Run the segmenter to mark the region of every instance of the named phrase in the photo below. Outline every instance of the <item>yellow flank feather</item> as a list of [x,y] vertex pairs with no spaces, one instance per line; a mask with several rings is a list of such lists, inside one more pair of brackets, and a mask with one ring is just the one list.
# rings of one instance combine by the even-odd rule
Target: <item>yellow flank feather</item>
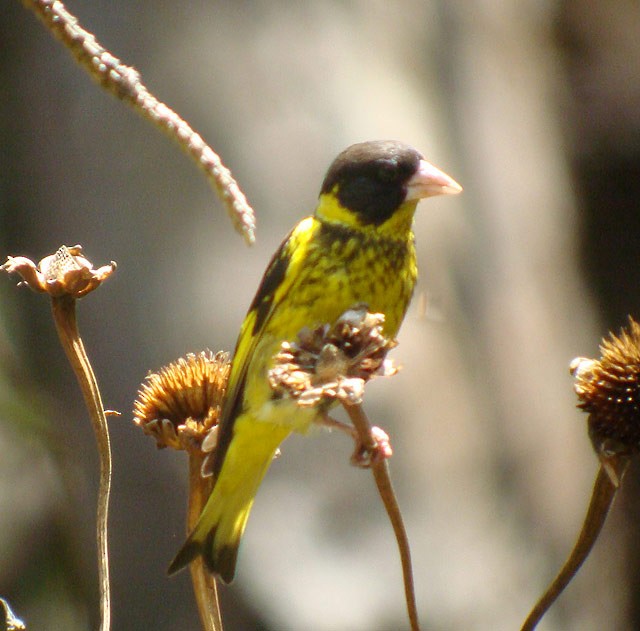
[[417,272],[412,223],[418,200],[431,195],[460,192],[460,185],[425,161],[415,149],[393,141],[356,144],[340,154],[327,173],[314,217],[303,219],[288,236],[273,257],[242,326],[235,351],[214,460],[215,485],[196,526],[168,570],[172,574],[201,554],[208,568],[228,583],[233,579],[238,548],[255,495],[279,445],[293,431],[305,433],[320,412],[312,408],[300,409],[290,399],[276,399],[266,376],[282,341],[294,340],[301,329],[334,322],[344,311],[357,304],[366,303],[370,312],[385,313],[385,334],[395,336],[402,322],[414,288]]

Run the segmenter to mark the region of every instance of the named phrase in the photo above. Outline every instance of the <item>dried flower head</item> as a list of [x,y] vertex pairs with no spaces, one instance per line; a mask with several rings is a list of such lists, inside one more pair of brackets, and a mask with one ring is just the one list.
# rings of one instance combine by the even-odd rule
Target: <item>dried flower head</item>
[[229,374],[230,364],[228,353],[219,352],[215,355],[209,351],[204,351],[197,354],[189,354],[147,376],[140,388],[134,406],[134,421],[148,435],[153,436],[156,440],[158,448],[171,447],[175,449],[200,452],[203,441],[208,434],[215,434]]
[[376,376],[390,376],[397,373],[397,369],[385,355],[397,345],[397,341],[386,338],[382,332],[384,314],[370,314],[365,307],[358,305],[344,313],[332,327],[326,324],[313,330],[303,329],[295,342],[284,342],[274,360],[274,365],[269,374],[270,385],[278,395],[295,398],[300,406],[313,406],[322,401],[339,400],[349,405],[361,404],[365,383]]
[[48,294],[53,297],[61,297],[65,295],[75,298],[81,298],[95,289],[112,274],[117,267],[113,261],[108,265],[95,269],[89,260],[82,256],[82,247],[78,245],[68,247],[63,245],[53,254],[42,259],[37,265],[29,259],[24,257],[8,257],[6,262],[0,268],[9,273],[18,273],[23,279],[19,284],[28,286],[35,291]]
[[640,325],[630,317],[628,328],[622,328],[618,337],[611,333],[609,339],[603,339],[600,346],[601,358],[597,360],[577,358],[571,362],[570,369],[576,380],[574,388],[580,400],[579,407],[589,414],[588,423],[590,437],[594,447],[601,459],[621,455],[631,455],[640,452]]

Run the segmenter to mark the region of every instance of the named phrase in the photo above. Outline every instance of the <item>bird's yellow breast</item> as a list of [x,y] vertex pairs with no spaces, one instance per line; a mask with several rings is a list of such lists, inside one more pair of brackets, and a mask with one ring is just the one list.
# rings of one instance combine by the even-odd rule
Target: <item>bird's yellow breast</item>
[[[267,381],[267,372],[282,342],[295,339],[299,331],[305,327],[313,328],[326,323],[332,324],[346,310],[359,303],[367,303],[369,311],[385,313],[385,332],[391,337],[397,333],[412,295],[417,273],[413,236],[410,230],[396,238],[390,238],[374,230],[357,230],[339,223],[331,223],[314,218],[307,218],[297,225],[279,255],[286,260],[286,268],[279,286],[275,289],[269,315],[261,329],[255,333],[259,336],[247,360],[243,410],[269,422],[286,422],[301,430],[307,427],[313,416],[297,413],[293,416],[286,403],[274,401]],[[259,316],[257,307],[248,317],[244,329],[254,328],[252,321]]]

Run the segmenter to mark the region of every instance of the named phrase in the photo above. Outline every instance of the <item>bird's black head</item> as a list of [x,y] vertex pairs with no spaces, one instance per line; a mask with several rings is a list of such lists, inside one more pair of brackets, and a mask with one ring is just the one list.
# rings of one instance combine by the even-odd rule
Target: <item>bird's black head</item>
[[371,141],[352,145],[337,156],[327,172],[321,190],[321,194],[335,192],[341,206],[355,213],[362,224],[380,225],[390,218],[405,200],[407,193],[407,183],[418,170],[422,156],[417,150],[410,146],[397,141]]

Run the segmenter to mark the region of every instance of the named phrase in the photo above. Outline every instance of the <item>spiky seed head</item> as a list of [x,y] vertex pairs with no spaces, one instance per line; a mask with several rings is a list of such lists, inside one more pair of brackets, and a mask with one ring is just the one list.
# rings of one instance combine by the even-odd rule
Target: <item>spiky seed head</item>
[[149,373],[140,388],[134,404],[134,421],[146,434],[155,438],[158,447],[200,451],[205,438],[210,444],[213,440],[210,436],[215,434],[229,375],[230,363],[228,353],[204,351],[196,354],[189,354],[155,372]]
[[617,336],[612,333],[602,341],[600,347],[601,357],[598,361],[578,357],[572,361],[570,368],[575,380],[574,388],[580,401],[578,406],[589,414],[588,425],[590,438],[597,453],[602,457],[613,455],[631,455],[640,452],[640,325],[629,316],[629,323]]

